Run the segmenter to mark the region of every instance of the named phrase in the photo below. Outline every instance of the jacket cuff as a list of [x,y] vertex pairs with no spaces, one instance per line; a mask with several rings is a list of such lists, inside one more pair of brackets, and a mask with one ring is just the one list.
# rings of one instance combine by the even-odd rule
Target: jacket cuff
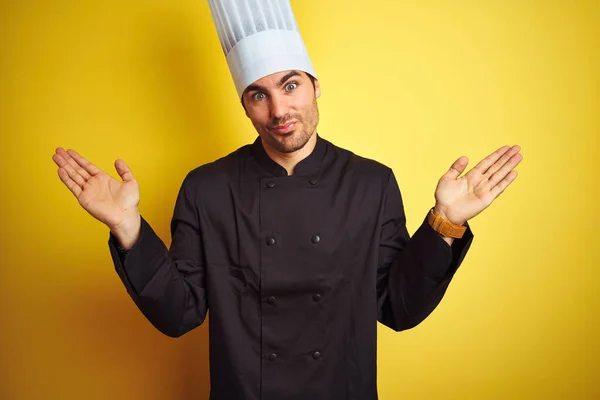
[[162,263],[156,262],[156,258],[163,258],[168,257],[168,252],[164,244],[145,219],[141,216],[141,224],[139,237],[130,249],[122,249],[116,237],[110,231],[108,243],[110,252],[116,271],[126,288],[128,293],[133,296],[138,296],[155,274],[155,269]]
[[415,256],[426,269],[426,275],[432,278],[437,279],[453,275],[464,258],[471,244],[474,237],[470,225],[466,223],[467,228],[462,238],[455,238],[451,246],[443,239],[441,235],[430,226],[428,222],[428,211],[421,225],[413,235],[414,247]]

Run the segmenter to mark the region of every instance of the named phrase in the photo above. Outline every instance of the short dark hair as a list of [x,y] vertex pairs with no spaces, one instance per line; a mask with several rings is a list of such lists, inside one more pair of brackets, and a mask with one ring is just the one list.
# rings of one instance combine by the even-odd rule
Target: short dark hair
[[[315,82],[316,78],[309,73],[308,73],[304,71],[300,71],[306,74],[309,78],[310,79],[314,89],[316,89],[315,84]],[[247,111],[244,103],[243,94],[245,93],[242,93],[241,99],[241,103],[244,109],[244,111]]]

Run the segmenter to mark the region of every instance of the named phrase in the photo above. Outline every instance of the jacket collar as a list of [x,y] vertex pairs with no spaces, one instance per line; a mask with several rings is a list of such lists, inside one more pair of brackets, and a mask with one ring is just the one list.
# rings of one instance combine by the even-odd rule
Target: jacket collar
[[[317,138],[315,147],[311,153],[297,164],[293,175],[302,176],[306,176],[314,174],[318,171],[324,160],[327,153],[327,141],[322,138],[316,132]],[[280,177],[287,176],[287,170],[270,158],[264,149],[260,136],[259,135],[251,146],[252,152],[258,163],[266,170],[274,176]]]

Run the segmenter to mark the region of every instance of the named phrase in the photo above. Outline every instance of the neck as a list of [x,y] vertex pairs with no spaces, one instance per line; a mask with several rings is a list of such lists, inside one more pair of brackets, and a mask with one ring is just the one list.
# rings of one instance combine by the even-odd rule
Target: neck
[[283,153],[276,150],[261,140],[261,142],[265,151],[270,158],[285,169],[288,175],[293,175],[296,165],[311,154],[316,145],[317,137],[316,133],[313,133],[309,140],[304,147],[296,151],[289,153]]

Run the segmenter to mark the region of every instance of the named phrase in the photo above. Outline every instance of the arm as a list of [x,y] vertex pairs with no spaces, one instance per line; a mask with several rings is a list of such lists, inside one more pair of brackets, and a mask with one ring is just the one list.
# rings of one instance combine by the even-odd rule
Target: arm
[[423,222],[411,238],[406,230],[406,221],[401,194],[394,176],[391,172],[385,194],[379,251],[379,264],[377,274],[378,320],[385,325],[397,331],[412,328],[421,322],[434,310],[441,300],[454,274],[464,258],[473,240],[473,235],[469,226],[462,239],[454,239],[451,246],[435,231],[428,225],[426,215]]
[[[415,326],[430,314],[441,300],[454,274],[464,258],[474,238],[468,223],[467,230],[461,239],[445,240],[428,225],[426,216],[422,224],[410,240],[405,227],[405,217],[400,193],[393,174],[391,174],[385,196],[380,247],[377,289],[379,310],[378,320],[395,330],[407,329]],[[501,147],[481,161],[472,169],[460,177],[468,164],[468,158],[462,155],[439,180],[435,192],[435,213],[453,224],[462,225],[486,209],[517,178],[517,173],[514,169],[523,158],[518,145]]]
[[172,337],[178,337],[198,326],[204,321],[208,308],[205,284],[205,272],[199,220],[196,209],[194,196],[189,187],[187,176],[179,192],[170,226],[172,242],[169,250],[144,218],[140,216],[139,236],[130,248],[122,248],[115,234],[110,231],[108,244],[116,271],[136,305],[149,321],[161,332]]

